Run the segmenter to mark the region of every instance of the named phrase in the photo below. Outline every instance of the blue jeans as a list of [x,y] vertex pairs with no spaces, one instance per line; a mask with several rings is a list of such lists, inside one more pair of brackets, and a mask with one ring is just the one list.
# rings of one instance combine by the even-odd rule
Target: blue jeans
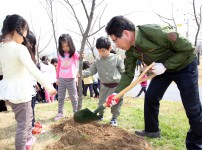
[[181,95],[182,102],[186,112],[186,114],[189,120],[190,128],[187,134],[186,141],[186,145],[188,150],[201,150],[202,148],[202,108],[199,96],[198,81],[198,77],[197,60],[194,60],[194,61],[181,70],[176,72],[165,72],[164,74],[156,76],[156,77],[152,79],[149,86],[145,96],[144,111],[145,127],[145,131],[150,132],[158,132],[159,130],[159,124],[158,117],[159,113],[160,101],[162,98],[166,90],[173,80],[176,83]]

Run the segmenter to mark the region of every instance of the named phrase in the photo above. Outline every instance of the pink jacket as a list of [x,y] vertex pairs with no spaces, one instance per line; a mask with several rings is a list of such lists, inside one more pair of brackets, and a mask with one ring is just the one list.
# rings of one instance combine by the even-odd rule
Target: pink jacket
[[76,78],[77,72],[77,63],[79,59],[79,53],[77,52],[75,52],[73,56],[70,59],[69,57],[69,53],[65,53],[65,57],[64,58],[60,55],[58,55],[58,61],[57,72],[56,77],[57,79],[62,78]]
[[[144,81],[140,83],[141,87],[146,87],[147,85],[147,81]],[[147,77],[147,75],[144,75],[142,79],[148,78]]]

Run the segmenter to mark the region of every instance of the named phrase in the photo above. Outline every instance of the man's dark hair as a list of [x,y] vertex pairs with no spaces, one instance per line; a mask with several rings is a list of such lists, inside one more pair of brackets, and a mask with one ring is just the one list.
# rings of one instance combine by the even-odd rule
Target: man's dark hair
[[106,31],[108,35],[113,35],[119,38],[123,37],[122,36],[123,31],[126,30],[131,31],[135,31],[135,26],[131,21],[126,18],[122,16],[116,16],[114,17],[108,22],[106,27],[105,30]]
[[96,48],[99,49],[104,48],[108,50],[110,48],[111,44],[110,40],[106,37],[101,37],[97,39],[96,44]]

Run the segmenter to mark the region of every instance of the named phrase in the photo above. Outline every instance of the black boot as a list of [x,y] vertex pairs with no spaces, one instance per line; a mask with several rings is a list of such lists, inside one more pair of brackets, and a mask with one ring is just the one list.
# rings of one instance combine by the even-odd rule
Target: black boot
[[160,131],[156,132],[147,132],[143,130],[144,131],[135,131],[135,135],[136,134],[140,136],[152,138],[160,138],[161,134],[160,136]]

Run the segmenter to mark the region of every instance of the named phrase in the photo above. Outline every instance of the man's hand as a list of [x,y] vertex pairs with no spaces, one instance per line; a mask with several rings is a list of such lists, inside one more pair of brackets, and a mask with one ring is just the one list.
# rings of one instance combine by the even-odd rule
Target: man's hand
[[159,75],[163,74],[166,70],[166,69],[162,63],[155,63],[155,64],[152,68],[151,70],[154,74]]
[[113,99],[116,94],[117,96],[117,93],[113,93],[113,94],[108,96],[106,102],[106,107],[111,107],[117,104],[118,104],[118,103],[120,99],[121,98],[115,99]]

